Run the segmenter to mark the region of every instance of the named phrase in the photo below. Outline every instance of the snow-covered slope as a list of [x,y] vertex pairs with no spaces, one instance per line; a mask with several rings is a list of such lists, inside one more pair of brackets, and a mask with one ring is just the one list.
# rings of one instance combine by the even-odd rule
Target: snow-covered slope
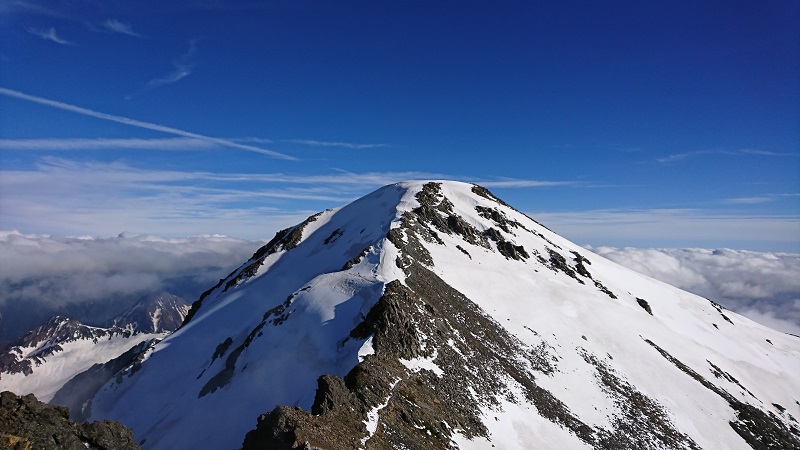
[[323,448],[599,448],[800,448],[800,339],[760,326],[711,302],[619,266],[569,242],[499,200],[482,187],[454,182],[408,182],[387,186],[342,208],[324,211],[281,233],[194,304],[183,327],[162,341],[139,368],[106,384],[92,400],[93,419],[110,418],[131,427],[145,449],[239,448],[290,448],[307,444]]

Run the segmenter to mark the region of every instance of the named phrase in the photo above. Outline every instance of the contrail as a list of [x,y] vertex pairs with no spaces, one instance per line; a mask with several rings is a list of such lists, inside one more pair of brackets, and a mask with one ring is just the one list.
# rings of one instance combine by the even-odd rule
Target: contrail
[[132,126],[166,133],[179,136],[197,139],[223,146],[264,154],[276,158],[287,160],[297,160],[297,158],[277,152],[253,146],[238,143],[225,139],[212,137],[198,134],[183,130],[115,115],[108,114],[91,110],[73,105],[26,94],[18,91],[0,87],[0,94],[7,96],[64,110],[100,119]]

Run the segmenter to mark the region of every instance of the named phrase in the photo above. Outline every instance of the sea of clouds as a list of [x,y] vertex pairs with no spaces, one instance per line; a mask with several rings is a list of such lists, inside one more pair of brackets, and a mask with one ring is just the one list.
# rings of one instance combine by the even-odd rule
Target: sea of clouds
[[[248,259],[264,243],[223,236],[196,236],[185,238],[170,238],[128,233],[111,238],[61,237],[0,231],[0,344],[7,343],[57,314],[65,315],[92,325],[101,325],[143,297],[164,292],[174,293],[190,302]],[[723,249],[696,249],[589,247],[595,253],[652,277],[713,300],[732,310],[761,323],[784,332],[800,335],[800,254],[770,253]]]
[[591,251],[629,268],[680,288],[713,300],[731,310],[772,328],[800,336],[800,254],[759,252],[725,249],[697,249],[589,247]]
[[91,325],[100,325],[117,315],[143,297],[168,292],[182,297],[189,302],[196,300],[199,295],[248,259],[264,243],[221,236],[196,236],[185,238],[167,238],[129,233],[110,238],[60,237],[45,235],[28,235],[13,231],[0,232],[0,342],[7,342],[42,323],[55,314],[65,315]]

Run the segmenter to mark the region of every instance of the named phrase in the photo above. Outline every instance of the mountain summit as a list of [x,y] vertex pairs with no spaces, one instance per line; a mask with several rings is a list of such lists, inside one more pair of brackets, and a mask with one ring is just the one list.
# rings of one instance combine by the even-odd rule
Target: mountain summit
[[480,448],[800,448],[800,339],[763,327],[710,301],[628,270],[560,237],[478,186],[450,181],[412,182],[389,185],[343,207],[322,212],[279,234],[194,303],[182,327],[153,348],[144,361],[103,386],[91,403],[93,419],[110,418],[131,427],[143,449],[261,448],[389,449]]

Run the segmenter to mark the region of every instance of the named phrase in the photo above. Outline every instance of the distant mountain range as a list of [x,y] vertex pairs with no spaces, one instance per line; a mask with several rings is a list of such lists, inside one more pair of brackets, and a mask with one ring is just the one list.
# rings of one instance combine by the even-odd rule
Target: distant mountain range
[[[111,321],[108,327],[92,327],[62,316],[56,316],[28,333],[17,342],[0,353],[0,391],[7,390],[22,394],[33,393],[38,399],[58,405],[68,406],[79,416],[81,402],[76,403],[69,384],[74,378],[87,380],[87,375],[92,374],[92,388],[82,394],[81,400],[85,401],[106,381],[116,372],[134,361],[138,354],[176,329],[182,322],[189,308],[188,302],[179,297],[164,293],[155,296],[143,298],[129,309]],[[106,375],[98,377],[101,372]]]
[[[296,226],[284,230],[193,303],[180,328],[158,342],[137,331],[166,322],[152,313],[117,323],[116,331],[57,331],[68,327],[61,318],[19,350],[12,363],[52,361],[51,346],[43,337],[57,334],[82,343],[81,351],[103,353],[106,362],[80,371],[65,364],[59,372],[70,378],[51,398],[56,398],[68,385],[78,417],[116,420],[131,428],[143,449],[243,448],[308,449],[529,449],[691,449],[800,448],[800,338],[759,325],[708,300],[624,268],[562,238],[479,186],[449,181],[416,181],[389,185],[343,207],[317,213]],[[101,345],[123,339],[132,344],[138,335],[138,347],[113,360]],[[26,388],[22,369],[1,379],[13,377],[15,391]]]

